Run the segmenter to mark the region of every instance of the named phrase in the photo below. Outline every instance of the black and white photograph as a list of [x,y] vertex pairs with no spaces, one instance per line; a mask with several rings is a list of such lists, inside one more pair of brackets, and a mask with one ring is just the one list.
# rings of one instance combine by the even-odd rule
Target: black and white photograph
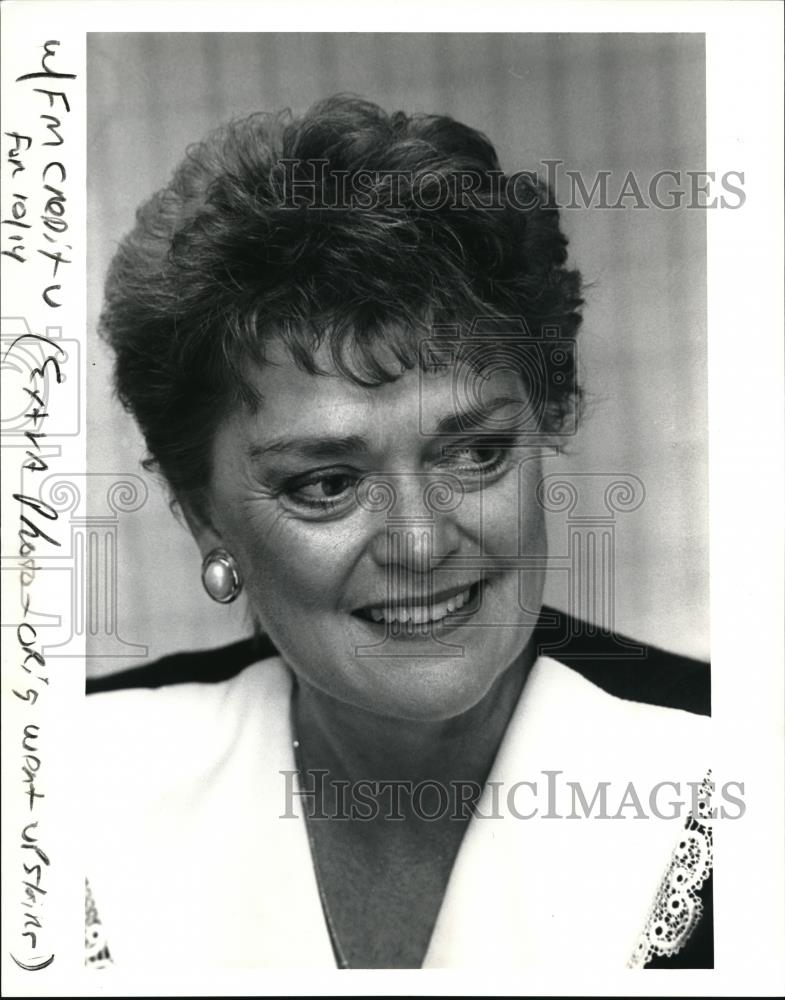
[[[776,996],[782,978],[783,862],[773,845],[782,829],[781,574],[761,546],[781,551],[781,361],[781,157],[763,162],[761,124],[783,133],[773,89],[746,123],[718,101],[717,67],[747,16],[758,36],[783,19],[772,4],[705,4],[703,22],[683,5],[638,5],[552,5],[522,5],[518,16],[368,21],[359,6],[335,25],[321,15],[268,24],[259,5],[159,4],[65,4],[80,16],[74,43],[26,18],[8,76],[18,100],[4,102],[3,293],[3,591],[5,776],[4,957],[21,995],[150,995],[391,992],[711,995],[716,989]],[[769,247],[754,240],[770,196]],[[767,79],[782,81],[781,53]]]

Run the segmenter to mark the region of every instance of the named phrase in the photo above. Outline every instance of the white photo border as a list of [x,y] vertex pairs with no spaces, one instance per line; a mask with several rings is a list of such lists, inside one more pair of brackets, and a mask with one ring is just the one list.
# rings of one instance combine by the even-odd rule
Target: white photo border
[[[56,39],[61,43],[50,65],[76,74],[64,84],[71,106],[67,121],[69,241],[74,250],[57,310],[41,304],[43,266],[29,267],[22,282],[10,266],[3,266],[3,317],[23,317],[34,332],[61,325],[65,337],[85,338],[85,41],[89,31],[177,31],[196,23],[199,31],[325,31],[458,31],[559,32],[690,31],[705,33],[707,62],[707,162],[717,171],[743,169],[746,198],[742,211],[708,213],[708,278],[712,686],[719,766],[746,781],[747,814],[741,822],[724,825],[715,842],[715,970],[626,972],[601,977],[569,967],[520,977],[498,972],[351,972],[332,975],[279,972],[196,977],[174,968],[168,982],[151,982],[139,975],[83,971],[83,862],[90,852],[89,832],[80,828],[80,798],[91,794],[89,761],[101,748],[82,745],[80,720],[84,675],[79,659],[50,678],[34,720],[41,726],[46,799],[39,802],[42,840],[51,863],[44,938],[56,952],[56,961],[42,971],[25,972],[11,959],[19,940],[20,831],[26,811],[19,734],[31,717],[19,695],[20,648],[13,634],[3,648],[3,971],[6,996],[163,995],[175,996],[249,995],[775,995],[785,986],[782,942],[785,938],[783,834],[783,523],[783,220],[782,6],[768,2],[550,3],[505,4],[490,0],[480,8],[457,0],[447,8],[400,0],[388,14],[361,3],[147,2],[56,0],[11,0],[3,5],[3,132],[39,113],[35,99],[14,84],[17,76],[39,67],[45,41]],[[19,479],[19,449],[3,448],[3,556],[18,549],[19,505],[12,497]],[[83,398],[78,433],[62,438],[50,462],[61,471],[86,471]],[[58,420],[58,395],[52,392],[52,421]],[[83,351],[78,358],[83,386],[86,361]],[[46,592],[36,593],[40,608],[46,605]],[[4,607],[10,594],[4,573]]]

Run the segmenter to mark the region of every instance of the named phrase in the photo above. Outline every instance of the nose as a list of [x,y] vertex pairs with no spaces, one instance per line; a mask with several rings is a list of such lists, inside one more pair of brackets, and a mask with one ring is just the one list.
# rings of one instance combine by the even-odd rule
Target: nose
[[430,478],[417,475],[401,476],[381,477],[370,484],[367,495],[377,508],[378,525],[372,538],[370,548],[373,559],[380,567],[394,567],[400,572],[417,575],[428,574],[447,557],[458,553],[461,543],[461,531],[458,516],[463,498],[463,490],[457,477]]

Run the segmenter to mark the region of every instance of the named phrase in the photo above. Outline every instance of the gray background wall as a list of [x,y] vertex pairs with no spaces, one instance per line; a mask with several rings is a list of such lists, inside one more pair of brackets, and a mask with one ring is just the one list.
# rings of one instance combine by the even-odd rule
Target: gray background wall
[[[138,474],[144,446],[132,423],[110,394],[110,358],[95,333],[103,279],[117,240],[130,228],[137,203],[166,182],[187,144],[229,117],[290,106],[296,113],[330,92],[352,91],[387,107],[448,113],[489,134],[506,169],[539,169],[543,159],[558,159],[592,179],[600,169],[613,171],[609,190],[616,192],[630,169],[645,183],[659,170],[701,170],[705,164],[705,67],[702,35],[302,34],[95,34],[88,36],[88,461],[91,474]],[[590,413],[568,454],[551,463],[551,471],[631,473],[644,483],[647,497],[639,509],[618,518],[614,607],[616,628],[636,638],[693,655],[708,656],[708,528],[707,499],[705,212],[684,208],[672,211],[576,209],[562,213],[574,261],[590,285],[579,354],[591,400]],[[198,553],[186,531],[172,518],[163,489],[150,481],[148,499],[139,509],[118,515],[118,632],[124,641],[148,647],[89,660],[90,672],[107,672],[176,650],[220,645],[247,632],[243,607],[213,605],[200,590]],[[563,575],[553,574],[546,597],[566,609],[567,595]],[[549,527],[553,550],[564,550],[565,520],[555,514]],[[93,514],[103,510],[106,479],[97,476],[89,502]]]

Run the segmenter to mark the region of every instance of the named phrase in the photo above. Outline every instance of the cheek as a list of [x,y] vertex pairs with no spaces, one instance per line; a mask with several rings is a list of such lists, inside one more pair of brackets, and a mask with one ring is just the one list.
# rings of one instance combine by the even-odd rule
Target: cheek
[[537,498],[537,488],[541,478],[538,462],[527,461],[522,463],[500,482],[484,491],[480,515],[483,549],[491,555],[507,556],[544,555],[546,544],[544,511]]
[[278,607],[318,610],[330,602],[338,600],[354,560],[351,529],[342,524],[316,525],[294,520],[277,508],[273,511],[259,510],[241,511],[226,524],[226,540],[239,562],[250,598],[259,612]]

